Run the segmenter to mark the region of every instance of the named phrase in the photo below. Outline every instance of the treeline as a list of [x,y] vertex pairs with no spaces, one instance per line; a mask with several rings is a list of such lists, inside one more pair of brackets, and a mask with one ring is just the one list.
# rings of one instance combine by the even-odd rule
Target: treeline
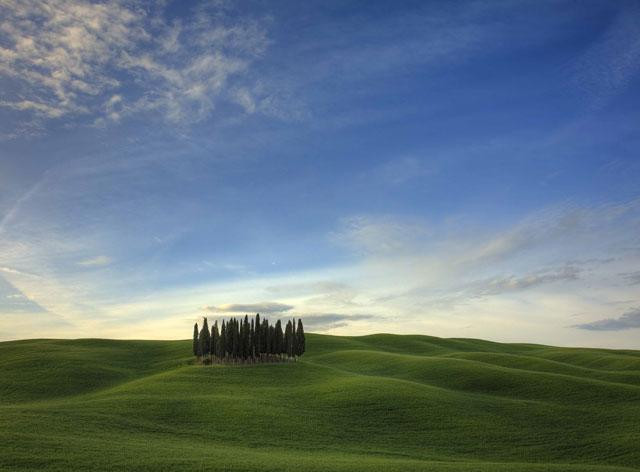
[[262,319],[257,313],[255,317],[250,319],[247,314],[243,319],[230,318],[229,320],[223,320],[219,329],[216,320],[210,330],[205,316],[201,328],[195,322],[193,336],[193,354],[204,363],[218,362],[244,363],[267,362],[277,362],[295,358],[302,355],[305,351],[305,335],[302,320],[298,318],[297,325],[294,319],[288,320],[284,329],[280,320],[272,326],[266,318]]

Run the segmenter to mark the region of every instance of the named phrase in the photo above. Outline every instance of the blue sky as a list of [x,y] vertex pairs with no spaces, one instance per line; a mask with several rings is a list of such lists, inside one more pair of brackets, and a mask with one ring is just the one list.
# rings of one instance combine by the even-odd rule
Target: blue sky
[[190,336],[192,323],[204,314],[213,318],[259,311],[271,317],[302,316],[310,331],[343,334],[390,332],[570,345],[640,348],[640,111],[640,8],[636,2],[491,1],[449,2],[110,2],[6,0],[0,4],[0,339],[47,337],[182,338]]

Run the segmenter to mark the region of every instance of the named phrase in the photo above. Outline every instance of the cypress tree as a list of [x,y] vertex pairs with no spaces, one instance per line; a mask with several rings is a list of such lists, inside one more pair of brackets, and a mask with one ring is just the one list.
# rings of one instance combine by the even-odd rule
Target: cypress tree
[[298,356],[303,355],[306,349],[306,343],[303,325],[301,319],[298,319],[297,331],[296,335],[297,347],[296,352]]
[[295,337],[295,323],[292,319],[291,321],[291,325],[290,340],[288,348],[290,358],[291,357],[295,357],[295,348],[296,344]]
[[272,338],[270,335],[270,331],[272,331],[273,327],[269,325],[269,321],[266,318],[261,321],[263,326],[261,330],[261,344],[262,350],[261,348],[262,353],[267,353],[267,354],[271,353]]
[[255,324],[254,322],[255,329],[253,333],[254,354],[258,354],[258,355],[262,353],[262,338],[261,329],[262,327],[259,312],[255,318]]
[[238,338],[239,340],[237,322],[235,318],[233,318],[232,321],[232,329],[231,333],[232,339],[232,353],[231,351],[232,358],[236,359],[238,354]]
[[263,352],[267,354],[272,354],[272,337],[273,327],[268,325],[266,318],[263,322],[264,342],[263,348]]
[[243,358],[246,346],[245,343],[245,329],[244,324],[241,317],[240,328],[239,326],[240,332],[239,330],[240,335],[239,340],[240,344],[239,351],[239,357]]
[[233,353],[233,325],[231,317],[227,322],[227,328],[226,326],[227,335],[227,339],[226,348],[228,357],[232,357]]
[[226,354],[228,357],[232,357],[233,351],[233,326],[232,319],[227,320],[226,331]]
[[229,339],[229,346],[228,348],[229,352],[229,356],[233,358],[235,354],[235,326],[234,319],[230,319],[227,327]]
[[225,322],[223,319],[221,327],[219,344],[218,357],[222,358],[226,356],[226,329]]
[[205,316],[200,331],[198,323],[194,323],[193,343],[192,347],[194,355],[207,361],[217,359],[243,363],[248,360],[254,362],[261,360],[266,361],[284,357],[295,358],[304,354],[306,350],[306,342],[302,319],[291,319],[287,321],[283,331],[283,321],[278,319],[275,325],[270,325],[269,320],[257,314],[255,318],[250,318],[246,315],[242,318],[231,318],[221,321],[220,330],[217,319],[213,324],[210,331],[208,327],[208,321]]
[[278,335],[275,326],[270,326],[269,329],[269,336],[271,336],[271,354],[277,354],[278,352]]
[[198,326],[197,321],[194,325],[193,340],[193,352],[194,356],[198,356],[199,335]]
[[247,359],[250,355],[250,325],[248,315],[245,315],[243,326],[243,338],[242,343],[243,347],[242,358]]
[[249,349],[249,355],[251,358],[255,358],[256,351],[255,346],[255,325],[253,317],[250,321],[250,325],[249,344],[250,348]]
[[205,354],[209,354],[211,351],[211,332],[209,329],[209,321],[208,323],[207,318],[205,315],[203,323],[202,324],[202,328],[204,331],[204,349],[201,350]]
[[[216,355],[215,354],[215,350],[214,331],[214,326],[212,326],[211,329],[210,333],[210,337],[209,354],[212,356]],[[214,324],[215,326],[215,321]]]
[[220,342],[219,338],[220,338],[218,330],[218,325],[216,320],[212,328],[211,341],[211,352],[212,356],[217,357],[218,357],[219,346]]
[[234,329],[233,330],[233,357],[237,359],[239,358],[241,353],[240,348],[241,348],[240,343],[240,324],[235,317],[233,320]]
[[274,345],[274,353],[279,355],[283,353],[284,339],[282,328],[281,320],[277,320],[275,328]]
[[204,354],[202,349],[203,345],[203,330],[200,330],[197,343],[197,357],[200,359],[203,355]]
[[237,358],[239,353],[239,326],[236,319],[234,317],[233,322],[233,333],[232,331],[233,338],[233,342],[234,358]]
[[200,344],[200,349],[201,355],[205,356],[209,355],[210,351],[210,333],[208,325],[207,317],[204,317],[203,325],[200,334],[199,338]]
[[297,348],[296,329],[295,318],[292,318],[291,323],[291,357],[295,357],[297,354]]
[[291,334],[292,329],[291,326],[291,322],[289,319],[288,321],[285,328],[284,339],[284,347],[283,352],[288,356],[286,357],[291,357],[291,347],[292,343]]

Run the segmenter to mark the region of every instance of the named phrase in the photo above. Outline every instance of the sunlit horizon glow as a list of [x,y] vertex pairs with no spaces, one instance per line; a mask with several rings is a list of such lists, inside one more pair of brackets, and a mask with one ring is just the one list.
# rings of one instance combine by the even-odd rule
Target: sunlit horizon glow
[[0,3],[0,339],[92,337],[154,339],[188,339],[195,321],[260,313],[272,319],[302,317],[306,331],[352,336],[384,332],[561,345],[640,349],[640,110],[640,6],[634,2],[587,1],[578,9],[573,2],[277,2],[110,2],[6,0]]

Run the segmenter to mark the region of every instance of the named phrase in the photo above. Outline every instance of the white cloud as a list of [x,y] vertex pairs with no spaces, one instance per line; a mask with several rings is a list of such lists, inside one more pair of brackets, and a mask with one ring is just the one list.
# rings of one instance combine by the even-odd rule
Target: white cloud
[[30,100],[21,100],[23,101],[14,102],[0,101],[0,106],[22,111],[27,111],[31,110],[36,112],[38,114],[51,118],[57,118],[61,116],[66,112],[63,109],[48,105],[44,103],[35,102]]
[[303,323],[307,331],[311,330],[317,332],[324,332],[340,328],[348,327],[358,322],[370,322],[378,317],[377,315],[365,314],[355,314],[325,313],[306,313],[303,319]]
[[[626,274],[639,263],[640,249],[636,235],[640,230],[640,201],[633,200],[625,203],[585,207],[569,204],[537,212],[508,227],[497,228],[458,218],[453,224],[420,222],[388,217],[363,216],[345,220],[342,230],[333,235],[333,239],[361,257],[357,264],[359,275],[348,281],[357,289],[356,306],[338,302],[332,309],[396,315],[394,319],[371,319],[369,329],[397,331],[400,326],[447,336],[469,336],[516,341],[532,340],[573,344],[634,346],[632,338],[613,340],[567,331],[567,319],[575,312],[608,314],[612,309],[637,304],[637,295],[628,283],[620,284],[620,274]],[[354,328],[338,328],[335,333],[352,333]],[[313,306],[296,303],[312,313]]]
[[[111,4],[56,0],[45,2],[27,1],[5,1],[0,7],[3,19],[0,25],[0,34],[7,44],[0,62],[0,74],[18,79],[27,86],[21,93],[29,95],[30,99],[12,104],[14,108],[31,109],[48,117],[57,117],[67,114],[87,113],[86,100],[98,95],[104,90],[118,85],[117,79],[106,73],[106,67],[113,62],[122,50],[133,46],[138,39],[146,35],[140,23],[139,12],[118,2]],[[11,105],[4,100],[5,107]]]
[[265,290],[270,293],[289,296],[310,295],[327,294],[352,290],[348,284],[327,280],[323,281],[301,282],[280,284],[266,287]]
[[25,277],[34,278],[38,278],[38,276],[39,275],[28,272],[5,266],[0,266],[0,271],[1,271],[7,274],[20,276]]
[[416,246],[421,244],[431,233],[423,221],[400,220],[389,216],[368,216],[364,215],[346,218],[342,220],[343,228],[339,231],[332,234],[332,239],[339,244],[363,254],[376,255],[383,255],[388,252],[396,255],[400,252],[413,250]]
[[82,260],[78,262],[78,265],[89,267],[99,267],[108,265],[113,261],[108,256],[102,255]]
[[631,272],[620,274],[623,279],[630,285],[639,285],[640,283],[640,271],[633,271],[635,272]]
[[[262,23],[252,19],[230,22],[224,15],[224,8],[200,7],[192,14],[198,18],[184,27],[178,23],[166,24],[158,5],[150,7],[141,3],[120,1],[100,2],[57,0],[42,2],[35,0],[5,0],[0,5],[0,76],[13,81],[12,91],[0,95],[0,106],[28,113],[37,120],[86,115],[93,117],[95,124],[102,125],[134,113],[152,111],[175,123],[188,123],[201,120],[210,114],[219,99],[224,99],[229,78],[247,70],[253,60],[263,52],[268,42]],[[240,94],[229,91],[227,99],[233,101],[239,100],[245,110],[251,112],[251,90],[245,86]]]
[[450,309],[460,304],[467,304],[490,297],[512,294],[549,284],[574,281],[578,280],[581,270],[577,267],[568,265],[560,268],[548,269],[535,271],[531,273],[519,275],[500,275],[468,282],[458,283],[443,287],[425,286],[417,286],[403,293],[381,297],[378,301],[385,302],[396,298],[409,297],[418,300],[418,304],[425,309]]
[[640,329],[640,308],[636,308],[622,314],[619,318],[608,318],[581,324],[575,325],[573,327],[585,330],[596,331],[617,331],[635,329]]
[[291,310],[294,306],[275,302],[259,302],[261,303],[237,304],[227,304],[215,306],[208,306],[205,308],[207,311],[214,312],[249,313],[279,313]]

